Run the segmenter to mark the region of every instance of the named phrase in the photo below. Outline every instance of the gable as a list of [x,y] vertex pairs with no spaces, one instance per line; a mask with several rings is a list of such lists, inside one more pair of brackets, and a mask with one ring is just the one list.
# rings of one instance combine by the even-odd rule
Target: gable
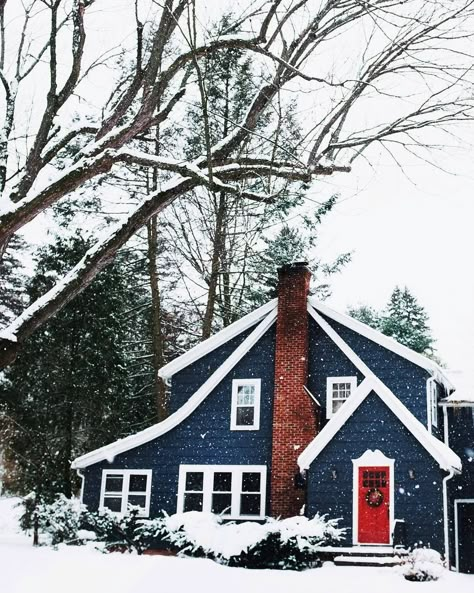
[[371,342],[380,346],[390,352],[420,368],[424,369],[449,391],[453,390],[454,386],[441,367],[430,359],[414,351],[399,343],[393,339],[347,315],[341,313],[330,308],[313,297],[308,298],[308,304],[331,323],[335,322],[339,325],[350,330],[354,333],[365,338]]
[[429,433],[426,429],[391,391],[377,378],[371,377],[364,380],[354,393],[326,425],[298,458],[298,464],[302,470],[308,469],[311,464],[339,432],[369,395],[373,393],[380,397],[385,404],[398,419],[438,463],[442,469],[449,471],[453,469],[457,471],[461,471],[461,462],[458,456],[448,447]]

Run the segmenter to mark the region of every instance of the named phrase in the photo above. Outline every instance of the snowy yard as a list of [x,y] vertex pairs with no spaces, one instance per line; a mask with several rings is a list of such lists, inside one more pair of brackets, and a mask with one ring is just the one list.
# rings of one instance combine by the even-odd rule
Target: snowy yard
[[178,593],[191,590],[195,593],[264,593],[268,591],[275,593],[314,593],[323,591],[329,593],[364,593],[369,589],[386,593],[420,593],[428,589],[429,593],[445,593],[453,589],[458,593],[471,593],[474,589],[474,575],[461,575],[447,572],[439,581],[430,583],[411,583],[403,579],[394,568],[366,568],[336,567],[330,563],[325,564],[322,568],[300,572],[265,570],[248,570],[220,566],[208,560],[113,554],[106,555],[86,548],[62,547],[58,552],[48,548],[32,548],[30,539],[18,533],[12,499],[0,499],[0,575],[1,591],[7,593],[93,593],[106,590],[116,593],[143,593],[172,590]]

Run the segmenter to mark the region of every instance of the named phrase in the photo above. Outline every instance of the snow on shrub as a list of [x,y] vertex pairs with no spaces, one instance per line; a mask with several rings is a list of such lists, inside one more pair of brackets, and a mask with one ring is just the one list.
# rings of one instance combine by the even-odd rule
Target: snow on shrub
[[438,580],[442,574],[444,569],[444,564],[441,556],[437,551],[427,548],[415,548],[409,555],[401,568],[402,573],[405,578],[410,581],[417,581],[421,582]]
[[24,498],[22,502],[24,509],[20,522],[22,529],[26,531],[30,529],[36,524],[40,532],[46,536],[47,542],[54,546],[60,543],[75,543],[79,544],[83,542],[80,533],[84,517],[87,511],[85,506],[80,503],[77,499],[69,499],[62,494],[52,503],[39,502],[33,493]]
[[181,552],[187,555],[208,557],[226,565],[253,568],[271,568],[294,569],[319,565],[318,547],[338,541],[343,537],[345,530],[336,526],[339,520],[329,520],[325,517],[317,515],[312,519],[304,517],[293,517],[283,520],[267,519],[264,523],[252,522],[237,523],[233,522],[225,522],[221,516],[194,511],[166,517],[162,521],[161,534]]

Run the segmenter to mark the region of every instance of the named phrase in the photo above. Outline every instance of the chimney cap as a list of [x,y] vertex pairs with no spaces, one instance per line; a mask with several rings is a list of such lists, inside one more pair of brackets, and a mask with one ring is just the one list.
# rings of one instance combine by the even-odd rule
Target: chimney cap
[[295,262],[287,264],[284,265],[278,268],[278,272],[279,274],[284,273],[286,273],[299,270],[304,270],[302,269],[308,270],[308,262],[306,261],[301,261],[299,262]]

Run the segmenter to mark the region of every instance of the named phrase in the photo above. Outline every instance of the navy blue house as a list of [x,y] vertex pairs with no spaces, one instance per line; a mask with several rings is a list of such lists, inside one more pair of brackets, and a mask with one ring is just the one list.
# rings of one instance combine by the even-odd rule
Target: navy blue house
[[463,572],[474,572],[474,399],[458,391],[440,366],[363,324],[333,310],[308,295],[309,273],[304,264],[296,264],[280,269],[278,298],[254,311],[165,366],[159,373],[171,385],[170,416],[163,422],[77,458],[72,465],[83,478],[82,501],[91,509],[107,508],[117,513],[126,513],[129,504],[141,506],[144,517],[194,510],[211,511],[236,520],[260,520],[267,516],[289,516],[304,512],[309,518],[318,513],[340,519],[347,532],[340,549],[382,548],[392,550],[397,545],[411,546],[422,543],[443,553],[450,565]]

